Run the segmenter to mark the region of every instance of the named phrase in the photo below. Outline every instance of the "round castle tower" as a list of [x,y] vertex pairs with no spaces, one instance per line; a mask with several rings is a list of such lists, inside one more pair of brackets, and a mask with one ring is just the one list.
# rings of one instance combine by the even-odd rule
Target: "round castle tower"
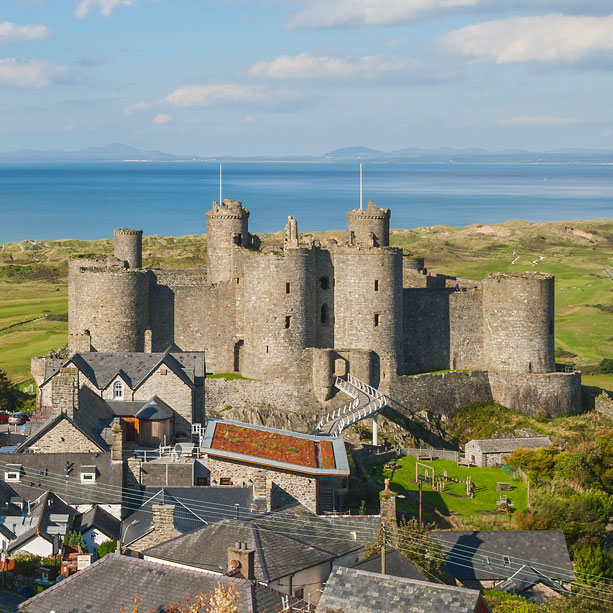
[[124,228],[119,228],[114,230],[114,253],[115,257],[127,263],[130,269],[138,269],[142,268],[142,237],[143,231],[139,230]]
[[244,376],[258,379],[291,376],[291,368],[296,365],[305,349],[313,345],[312,301],[313,297],[313,253],[307,248],[294,248],[279,254],[254,254],[245,268],[241,281],[244,316],[244,346],[240,364],[235,364]]
[[349,247],[338,249],[334,254],[335,287],[334,298],[335,328],[334,333],[334,346],[338,348],[372,350],[381,358],[384,354],[391,360],[392,368],[397,370],[398,364],[403,364],[402,353],[402,316],[403,312],[402,291],[402,251],[396,248],[374,249],[357,249]]
[[483,308],[484,326],[483,355],[486,368],[495,371],[508,371],[516,373],[546,373],[555,371],[554,346],[554,276],[545,273],[528,272],[520,274],[496,273],[488,276],[483,282]]
[[373,200],[369,201],[366,209],[356,209],[347,211],[349,238],[349,245],[361,245],[371,247],[385,247],[389,245],[389,235],[390,209],[378,209]]
[[248,220],[249,216],[249,211],[243,208],[241,202],[235,200],[225,199],[222,204],[213,201],[212,209],[207,212],[207,248],[208,270],[208,282],[215,283],[233,280],[233,251],[235,246],[249,246]]

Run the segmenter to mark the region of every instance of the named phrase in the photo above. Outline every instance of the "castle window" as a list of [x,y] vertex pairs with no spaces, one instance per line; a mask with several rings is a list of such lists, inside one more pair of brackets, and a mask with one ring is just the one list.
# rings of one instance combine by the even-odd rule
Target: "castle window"
[[285,328],[287,329],[291,328],[292,321],[292,317],[288,315],[289,316],[285,316]]
[[266,345],[266,353],[269,353],[269,345]]
[[242,234],[240,233],[236,235],[236,238],[235,242],[237,246],[241,246],[242,244]]
[[320,320],[322,324],[326,324],[328,320],[328,308],[326,304],[321,305]]
[[123,383],[122,381],[116,381],[113,386],[113,399],[116,400],[123,400],[124,396]]
[[240,278],[238,277],[235,278],[235,283],[238,285],[240,282]]
[[285,287],[285,292],[286,294],[290,294],[291,292],[291,284],[290,282],[286,282]]
[[380,324],[380,314],[376,313],[375,312],[373,320],[374,326],[374,327],[378,327]]
[[374,283],[374,291],[377,292],[379,291],[379,280],[375,280]]
[[320,277],[319,281],[321,289],[326,290],[329,288],[329,279],[327,276],[324,276]]

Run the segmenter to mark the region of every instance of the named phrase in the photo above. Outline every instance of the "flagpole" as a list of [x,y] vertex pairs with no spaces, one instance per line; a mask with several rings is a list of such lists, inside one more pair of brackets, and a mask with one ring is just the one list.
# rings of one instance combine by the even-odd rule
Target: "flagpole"
[[222,197],[222,165],[220,162],[219,171],[219,204],[221,205],[223,204]]
[[360,210],[364,209],[363,208],[363,192],[362,173],[362,163],[360,163]]

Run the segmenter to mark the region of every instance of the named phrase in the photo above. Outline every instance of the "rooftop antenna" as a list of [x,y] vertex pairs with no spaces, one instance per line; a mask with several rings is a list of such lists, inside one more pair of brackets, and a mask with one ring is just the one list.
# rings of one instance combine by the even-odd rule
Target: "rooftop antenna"
[[362,172],[362,163],[360,163],[360,210],[364,209],[363,208],[363,191]]
[[219,201],[220,207],[223,203],[222,198],[222,165],[220,162],[219,169]]

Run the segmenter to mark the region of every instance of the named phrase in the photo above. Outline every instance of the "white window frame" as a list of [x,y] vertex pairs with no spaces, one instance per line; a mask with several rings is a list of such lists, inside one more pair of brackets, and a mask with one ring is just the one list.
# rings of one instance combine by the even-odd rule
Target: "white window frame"
[[5,476],[4,480],[7,482],[19,482],[20,480],[21,475],[19,470],[8,470],[5,472]]
[[86,468],[88,469],[82,468],[80,474],[80,481],[83,483],[90,483],[96,481],[96,467],[90,468]]
[[113,384],[113,400],[123,400],[124,398],[124,386],[123,381],[119,380],[116,380]]

